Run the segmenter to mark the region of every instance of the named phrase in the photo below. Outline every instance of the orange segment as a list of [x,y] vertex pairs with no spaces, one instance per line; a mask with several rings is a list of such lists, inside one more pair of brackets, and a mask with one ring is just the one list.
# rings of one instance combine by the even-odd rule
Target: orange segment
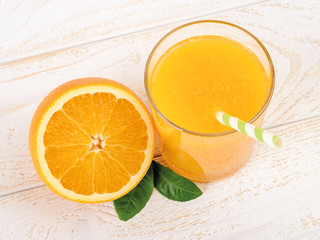
[[58,111],[54,113],[47,124],[45,133],[43,137],[44,139],[44,143],[45,147],[56,146],[76,145],[83,144],[90,144],[91,140],[89,135],[84,132],[77,124],[77,123],[70,119],[62,110],[58,110]]
[[150,115],[143,103],[132,91],[120,84],[110,80],[98,78],[88,78],[75,80],[62,85],[49,94],[41,103],[36,111],[31,124],[29,137],[30,151],[36,169],[39,175],[49,188],[61,196],[71,200],[82,202],[96,202],[109,201],[120,197],[124,195],[136,186],[146,173],[152,161],[155,144],[155,131]]
[[110,177],[111,179],[112,173],[110,173],[111,168],[110,170],[108,160],[109,159],[101,157],[100,154],[98,154],[96,155],[95,164],[95,169],[94,176],[95,174],[94,184],[95,188],[94,189],[98,194],[102,194],[106,192],[115,192],[115,191],[112,186],[108,184]]
[[134,110],[134,106],[128,101],[124,99],[119,99],[114,108],[112,114],[111,118],[107,125],[103,128],[102,136],[106,138],[106,142],[110,145],[115,145],[120,143],[123,147],[129,147],[135,146],[135,149],[142,150],[146,148],[148,142],[147,127],[145,122],[139,117],[139,113]]
[[69,100],[63,105],[62,109],[68,117],[69,116],[80,128],[85,130],[85,132],[90,134],[93,135],[97,134],[96,125],[95,127],[95,122],[94,103],[91,94],[83,94]]
[[68,189],[76,193],[86,195],[92,195],[94,192],[94,177],[95,159],[96,155],[95,152],[90,151],[87,155],[82,156],[84,157],[77,161],[76,161],[75,165],[63,175],[60,181],[64,188]]
[[[127,166],[124,165],[120,159],[117,160],[110,157],[107,153],[102,151],[102,152],[98,153],[102,161],[107,162],[110,166],[107,167],[109,180],[113,180],[113,184],[108,186],[110,192],[115,192],[119,191],[130,178],[131,177],[129,173],[128,174]],[[97,184],[96,188],[99,189],[99,187]]]
[[95,118],[96,122],[95,123],[98,130],[97,134],[101,134],[102,131],[104,126],[108,123],[113,114],[112,113],[116,103],[119,100],[112,94],[98,93],[94,93],[96,94],[93,94],[93,98],[95,109]]
[[72,168],[79,159],[83,158],[84,154],[85,156],[89,150],[89,149],[88,145],[70,145],[72,146],[56,147],[50,147],[46,148],[45,154],[45,158],[47,162],[48,166],[48,167],[55,178],[60,179],[66,172]]
[[143,152],[132,149],[126,148],[120,145],[118,146],[110,146],[106,147],[106,149],[109,155],[114,159],[121,159],[122,164],[126,167],[126,169],[130,175],[135,175],[139,170],[145,158],[145,153]]

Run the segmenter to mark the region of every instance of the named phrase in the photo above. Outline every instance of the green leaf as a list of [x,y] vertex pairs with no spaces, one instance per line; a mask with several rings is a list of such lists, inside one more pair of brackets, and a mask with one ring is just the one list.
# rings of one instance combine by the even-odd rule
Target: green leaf
[[202,191],[191,181],[179,175],[172,170],[158,163],[153,161],[152,165],[154,170],[154,185],[157,190],[163,195],[168,198],[175,201],[180,201],[182,202],[191,200],[196,198],[202,195]]
[[147,173],[137,186],[132,190],[124,196],[120,198],[113,201],[115,209],[120,220],[126,221],[130,219],[140,212],[143,209],[150,198],[152,194],[154,185],[154,182],[153,169],[151,165]]

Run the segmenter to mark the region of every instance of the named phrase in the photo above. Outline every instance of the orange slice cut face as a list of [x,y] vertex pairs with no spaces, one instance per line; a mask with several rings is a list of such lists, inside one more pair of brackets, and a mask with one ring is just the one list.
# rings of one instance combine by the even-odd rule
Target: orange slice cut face
[[132,91],[120,84],[110,80],[98,78],[87,78],[72,81],[62,85],[49,94],[41,103],[36,111],[31,124],[29,138],[30,151],[36,169],[39,175],[49,188],[61,196],[74,201],[93,203],[114,200],[124,195],[136,186],[147,172],[153,157],[155,145],[155,130],[149,112],[141,101]]

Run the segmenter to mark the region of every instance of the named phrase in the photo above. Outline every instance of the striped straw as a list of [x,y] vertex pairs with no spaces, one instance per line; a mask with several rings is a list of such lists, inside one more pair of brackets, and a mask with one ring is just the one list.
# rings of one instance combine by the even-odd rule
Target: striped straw
[[260,128],[241,120],[226,113],[220,111],[216,113],[217,120],[222,124],[230,127],[257,140],[268,145],[272,147],[280,148],[282,145],[282,140],[280,137]]

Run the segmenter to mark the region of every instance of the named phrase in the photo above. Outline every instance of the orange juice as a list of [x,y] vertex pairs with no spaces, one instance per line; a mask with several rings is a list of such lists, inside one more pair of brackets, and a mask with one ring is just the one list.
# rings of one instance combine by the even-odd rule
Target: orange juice
[[154,69],[150,82],[150,92],[153,99],[159,110],[171,121],[181,127],[195,132],[206,133],[220,133],[231,129],[221,124],[216,120],[215,116],[216,110],[222,110],[245,121],[252,119],[259,111],[265,102],[270,90],[271,81],[268,79],[264,69],[258,58],[246,47],[230,39],[218,36],[197,36],[180,42],[165,52],[160,59]]
[[[160,139],[161,151],[164,158],[171,168],[182,175],[190,179],[200,181],[208,181],[234,172],[238,169],[248,160],[254,145],[254,140],[219,123],[215,117],[215,113],[219,110],[249,122],[253,120],[254,125],[261,126],[265,114],[261,112],[270,96],[272,86],[273,74],[265,66],[252,50],[235,40],[226,36],[212,35],[197,35],[176,42],[166,49],[156,61],[149,58],[147,65],[146,85],[152,112]],[[150,55],[154,58],[155,52]],[[161,45],[156,47],[161,49]]]

